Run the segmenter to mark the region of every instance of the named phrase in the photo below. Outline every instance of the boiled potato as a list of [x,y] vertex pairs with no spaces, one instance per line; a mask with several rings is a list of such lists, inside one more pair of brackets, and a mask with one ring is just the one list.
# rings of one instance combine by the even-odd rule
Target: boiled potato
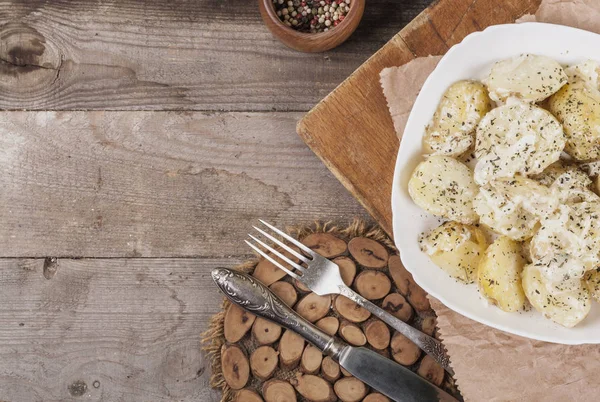
[[417,166],[410,179],[408,185],[409,194],[415,203],[424,210],[438,216],[468,224],[475,223],[478,218],[473,209],[473,199],[478,190],[477,186],[474,182],[472,171],[465,165],[451,157],[434,155],[422,162]]
[[577,82],[566,85],[549,99],[548,108],[558,119],[564,127],[566,143],[565,151],[574,158],[578,160],[585,160],[596,159],[600,157],[600,94],[598,90],[591,89],[582,82]]
[[560,205],[556,211],[544,219],[540,229],[536,232],[531,241],[531,254],[534,261],[541,260],[548,256],[554,257],[564,255],[577,259],[577,265],[565,265],[561,271],[556,272],[556,281],[560,281],[563,276],[564,269],[576,269],[576,273],[569,272],[570,277],[576,276],[581,277],[585,271],[593,269],[600,266],[600,202],[581,202],[570,205]]
[[561,66],[555,61],[547,57],[529,54],[525,54],[520,56],[498,62],[493,66],[489,75],[485,81],[489,90],[491,99],[497,102],[502,102],[511,97],[517,97],[526,102],[538,102],[545,99],[560,89],[567,81],[567,76]]
[[478,159],[475,169],[474,177],[477,184],[483,185],[493,179],[511,177],[520,174],[526,176],[540,173],[550,165],[559,159],[565,144],[565,140],[562,127],[556,118],[546,111],[536,106],[522,103],[516,103],[502,106],[494,109],[483,118],[477,128],[475,154]]
[[540,219],[553,212],[558,206],[558,199],[551,190],[531,179],[519,176],[512,178],[504,178],[492,181],[482,187],[473,202],[474,209],[480,218],[480,222],[499,234],[505,235],[514,240],[524,240],[533,236],[539,225]]
[[525,302],[525,296],[522,288],[521,279],[521,274],[525,264],[525,260],[522,255],[521,245],[517,242],[505,236],[501,236],[488,247],[479,265],[477,273],[477,281],[479,289],[482,295],[493,304],[497,305],[502,310],[508,312],[514,312],[522,309]]
[[588,87],[593,89],[600,90],[600,65],[595,61],[591,60],[587,60],[574,66],[569,67],[565,69],[566,74],[570,83],[581,82],[585,83]]
[[585,279],[584,279],[593,299],[600,302],[600,268],[599,268],[589,271],[585,275]]
[[471,283],[475,280],[477,268],[486,248],[488,244],[485,236],[481,229],[477,227],[456,222],[448,221],[435,229],[423,235],[419,238],[419,243],[422,251],[428,254],[432,261],[454,278],[466,283]]
[[424,140],[425,153],[439,154],[453,156],[458,156],[466,152],[474,143],[474,131],[481,118],[491,109],[491,103],[484,85],[474,81],[459,81],[450,86],[444,94],[433,117],[432,123],[426,129]]
[[533,177],[537,181],[553,190],[561,203],[570,204],[587,201],[590,202],[600,201],[600,197],[592,191],[592,181],[588,175],[576,166],[567,164],[562,161],[558,161],[551,165],[540,174]]
[[524,266],[522,281],[523,289],[528,300],[535,309],[540,312],[546,317],[559,324],[569,328],[574,326],[583,320],[589,312],[591,307],[591,299],[589,290],[580,279],[577,288],[566,291],[561,291],[553,289],[550,291],[544,282],[540,271],[545,267],[534,264]]

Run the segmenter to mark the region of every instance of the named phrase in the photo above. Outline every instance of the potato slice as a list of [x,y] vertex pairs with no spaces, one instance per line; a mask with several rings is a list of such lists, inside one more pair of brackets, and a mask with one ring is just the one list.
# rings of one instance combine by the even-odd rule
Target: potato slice
[[588,201],[591,202],[600,201],[600,197],[591,190],[592,186],[592,181],[587,174],[574,165],[569,165],[561,161],[558,161],[551,165],[540,174],[534,177],[537,181],[553,190],[561,203],[567,204],[571,204]]
[[522,254],[521,245],[517,242],[505,236],[501,236],[488,247],[479,265],[477,275],[477,280],[479,289],[482,295],[493,304],[497,306],[504,311],[509,312],[516,312],[523,308],[525,301],[525,295],[523,291],[521,280],[521,275],[525,262]]
[[591,299],[589,290],[580,279],[577,288],[566,291],[550,291],[544,282],[540,270],[545,268],[535,264],[531,264],[524,267],[522,279],[522,284],[526,297],[535,309],[540,312],[546,317],[559,324],[569,328],[574,326],[583,320],[589,312],[591,307]]
[[[534,261],[541,260],[545,257],[567,255],[577,259],[581,265],[580,272],[577,276],[581,277],[585,271],[593,269],[600,266],[600,202],[582,202],[571,205],[560,205],[557,211],[544,220],[539,230],[532,239],[531,246],[531,254]],[[551,281],[558,282],[567,271],[561,270],[555,274],[556,278]],[[574,273],[569,271],[569,276],[573,277]]]
[[480,222],[498,233],[509,237],[514,240],[524,240],[533,236],[539,225],[540,219],[555,211],[558,206],[558,199],[551,190],[531,179],[519,176],[510,179],[506,178],[495,180],[480,188],[480,192],[475,198],[473,203],[475,211],[480,217]]
[[479,190],[473,179],[472,171],[465,165],[451,157],[434,155],[419,164],[413,173],[408,184],[409,193],[414,202],[424,210],[438,216],[468,224],[475,223],[478,219],[473,209],[473,199]]
[[431,123],[426,129],[424,140],[425,153],[438,154],[452,156],[458,156],[466,152],[475,143],[474,130],[481,119],[491,108],[491,102],[484,85],[475,81],[460,81],[451,85],[444,94],[438,106]]
[[526,102],[538,102],[545,99],[560,89],[567,81],[567,76],[562,67],[554,60],[548,57],[529,54],[524,54],[517,57],[498,62],[493,66],[489,75],[485,81],[490,93],[490,98],[497,102],[503,102],[510,97],[517,97]]
[[482,119],[477,129],[475,154],[478,159],[475,169],[474,178],[479,185],[483,185],[492,180],[498,178],[512,177],[519,173],[525,176],[540,173],[550,165],[558,160],[565,145],[565,140],[562,127],[556,118],[546,111],[536,106],[520,103],[503,105],[494,109]]
[[567,74],[569,82],[572,83],[577,82],[581,82],[585,83],[588,87],[593,89],[600,90],[600,65],[596,61],[588,60],[583,62],[565,69],[565,73]]
[[463,224],[451,221],[448,221],[428,233],[420,235],[419,242],[422,251],[428,254],[432,261],[454,278],[466,283],[472,283],[476,277],[477,268],[488,244],[485,236],[482,230],[477,227]]
[[586,272],[584,279],[592,297],[594,299],[600,303],[600,268],[599,268]]
[[564,150],[577,160],[585,160],[596,159],[600,157],[600,91],[590,88],[582,81],[566,85],[549,99],[548,108],[558,119],[564,127],[566,143]]

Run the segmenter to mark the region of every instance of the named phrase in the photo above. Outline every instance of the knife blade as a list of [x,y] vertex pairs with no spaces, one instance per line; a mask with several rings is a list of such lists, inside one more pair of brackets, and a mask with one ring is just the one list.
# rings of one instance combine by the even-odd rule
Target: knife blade
[[232,302],[254,314],[278,324],[299,334],[337,362],[345,369],[357,378],[395,401],[402,402],[422,402],[426,401],[457,402],[455,398],[408,369],[366,348],[351,346],[327,334],[303,318],[295,312],[258,280],[244,273],[224,268],[215,268],[211,273],[213,280],[220,289]]

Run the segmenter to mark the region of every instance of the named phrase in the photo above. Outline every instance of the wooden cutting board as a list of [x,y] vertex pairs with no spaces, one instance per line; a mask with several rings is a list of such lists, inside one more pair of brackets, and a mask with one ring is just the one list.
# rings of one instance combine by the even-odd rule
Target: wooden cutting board
[[395,161],[399,144],[379,82],[379,73],[383,68],[402,65],[417,57],[432,55],[441,55],[471,32],[482,30],[487,26],[513,22],[522,15],[536,10],[542,0],[440,0],[425,10],[360,67],[347,79],[315,107],[298,123],[297,132],[344,185],[363,205],[388,234],[392,235],[391,191]]

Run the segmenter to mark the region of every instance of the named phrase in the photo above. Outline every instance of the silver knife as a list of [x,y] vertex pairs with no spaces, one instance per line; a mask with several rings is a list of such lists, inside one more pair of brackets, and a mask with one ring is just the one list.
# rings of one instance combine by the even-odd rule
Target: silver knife
[[455,398],[408,369],[366,348],[351,346],[325,333],[296,313],[259,281],[249,275],[225,268],[216,268],[211,273],[213,280],[224,294],[234,303],[254,314],[278,324],[297,333],[328,355],[354,376],[395,401],[402,402],[422,402],[427,401],[458,402]]

